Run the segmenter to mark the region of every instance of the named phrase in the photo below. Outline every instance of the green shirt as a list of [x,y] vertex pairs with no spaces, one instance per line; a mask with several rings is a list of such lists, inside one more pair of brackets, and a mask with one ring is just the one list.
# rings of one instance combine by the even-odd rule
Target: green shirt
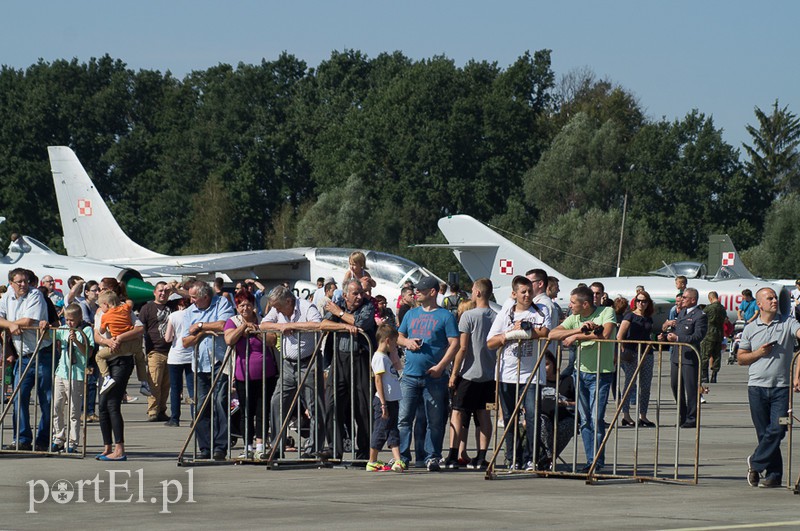
[[[598,348],[600,353],[600,373],[614,373],[614,359],[615,345],[611,343],[600,343],[590,340],[583,340],[576,342],[579,346],[580,372],[596,373]],[[613,307],[596,307],[593,313],[584,318],[579,314],[573,314],[566,318],[561,326],[567,330],[578,329],[586,322],[591,321],[601,326],[607,323],[616,323]]]
[[706,313],[708,322],[707,338],[721,341],[724,321],[726,316],[726,312],[723,306],[718,302],[707,304],[703,311]]
[[[60,360],[55,372],[55,376],[64,379],[70,379],[78,381],[83,381],[86,367],[86,356],[81,353],[77,346],[72,345],[72,349],[74,356],[74,363],[71,363],[69,352],[69,342],[70,328],[64,326],[55,330],[55,339],[61,342],[61,355]],[[86,326],[82,330],[88,341],[87,353],[90,353],[94,343],[94,337],[92,327]],[[83,337],[79,333],[76,335],[78,342],[83,343]]]

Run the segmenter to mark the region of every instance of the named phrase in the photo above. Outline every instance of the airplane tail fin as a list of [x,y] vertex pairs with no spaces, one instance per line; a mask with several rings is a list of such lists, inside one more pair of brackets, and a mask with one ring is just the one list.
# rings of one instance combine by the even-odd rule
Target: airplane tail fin
[[569,279],[557,271],[482,223],[467,215],[455,215],[442,218],[438,221],[439,228],[449,243],[442,245],[426,245],[430,247],[450,248],[473,281],[487,276],[492,281],[496,294],[504,292],[510,293],[511,282],[516,275],[524,275],[526,271],[535,268],[544,269],[548,275],[557,277],[563,281]]
[[64,244],[69,256],[89,257],[100,260],[150,258],[163,256],[139,245],[129,238],[119,226],[75,154],[70,148],[62,146],[49,146],[48,150],[64,237]]
[[714,280],[739,279],[753,279],[758,278],[748,270],[741,260],[741,256],[737,251],[730,237],[726,234],[713,234],[709,236],[709,251],[708,263],[709,271],[714,271],[715,267],[717,268]]

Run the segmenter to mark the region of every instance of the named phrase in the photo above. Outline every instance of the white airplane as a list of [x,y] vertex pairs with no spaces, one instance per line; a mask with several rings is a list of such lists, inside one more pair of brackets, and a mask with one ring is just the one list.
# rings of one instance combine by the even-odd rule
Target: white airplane
[[[467,215],[454,215],[439,219],[438,226],[449,243],[429,246],[452,249],[456,257],[473,280],[484,277],[490,278],[493,283],[496,300],[502,302],[511,294],[511,281],[515,275],[524,275],[529,269],[540,268],[560,280],[560,293],[555,302],[567,310],[571,290],[581,283],[588,285],[596,281],[602,282],[611,299],[620,295],[630,300],[634,295],[636,285],[643,285],[656,304],[655,322],[663,322],[675,300],[676,290],[674,279],[661,276],[640,276],[572,279],[554,269],[480,222]],[[790,295],[786,286],[780,283],[759,279],[753,276],[740,261],[729,238],[721,252],[721,266],[715,278],[710,280],[696,278],[690,279],[688,285],[699,290],[699,304],[708,304],[708,291],[716,291],[732,322],[736,322],[736,311],[743,298],[741,292],[748,287],[754,294],[762,287],[772,287],[779,295],[782,314],[788,312],[790,305]]]
[[[141,274],[132,269],[85,258],[76,258],[57,254],[41,242],[29,236],[20,235],[18,239],[10,244],[6,253],[0,257],[0,282],[6,283],[9,271],[18,268],[31,269],[40,279],[47,275],[52,276],[58,289],[65,293],[68,291],[67,281],[70,276],[77,275],[87,280],[91,279],[98,280],[105,277],[111,277],[126,283],[129,297],[137,303],[152,300],[153,286],[143,280]],[[1,223],[5,218],[0,218]]]
[[[349,255],[355,249],[333,248],[297,248],[278,250],[261,250],[194,255],[172,256],[156,253],[132,241],[119,226],[75,154],[69,147],[51,146],[48,150],[64,236],[64,244],[69,257],[83,257],[137,271],[146,279],[152,280],[191,276],[206,280],[219,276],[230,282],[251,278],[257,278],[268,288],[287,280],[298,295],[305,297],[316,289],[316,278],[332,277],[340,284],[349,265]],[[405,281],[410,280],[415,283],[425,276],[437,277],[430,271],[402,257],[377,251],[364,251],[367,261],[367,269],[377,283],[372,295],[382,294],[390,301],[396,300]]]

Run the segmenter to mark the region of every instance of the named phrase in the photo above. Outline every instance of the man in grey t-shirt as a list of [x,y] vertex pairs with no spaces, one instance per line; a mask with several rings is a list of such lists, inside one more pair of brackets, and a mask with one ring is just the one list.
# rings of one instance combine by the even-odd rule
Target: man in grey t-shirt
[[458,468],[458,444],[465,438],[470,417],[474,413],[477,419],[479,432],[478,455],[468,464],[468,468],[481,469],[487,466],[485,457],[491,435],[491,418],[485,404],[495,401],[495,388],[496,352],[487,347],[486,340],[497,313],[488,306],[493,287],[489,278],[477,279],[473,285],[471,298],[476,304],[476,308],[463,313],[459,321],[459,335],[460,347],[455,357],[449,385],[453,394],[451,424],[451,441],[449,454],[445,462],[446,468]]
[[[746,326],[742,334],[737,359],[739,364],[749,366],[748,394],[751,416],[759,443],[753,453],[747,458],[748,466],[747,481],[751,486],[770,487],[780,487],[783,467],[780,445],[787,428],[779,423],[779,419],[788,415],[789,387],[791,379],[790,368],[796,339],[800,337],[800,324],[792,317],[778,314],[778,295],[770,288],[761,288],[755,296],[761,314]],[[761,480],[762,471],[765,475]]]

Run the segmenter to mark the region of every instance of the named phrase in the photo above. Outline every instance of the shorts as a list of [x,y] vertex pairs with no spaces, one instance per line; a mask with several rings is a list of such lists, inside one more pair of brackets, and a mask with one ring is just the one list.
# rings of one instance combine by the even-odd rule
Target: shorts
[[486,409],[486,404],[495,402],[496,386],[495,381],[475,382],[461,378],[458,382],[452,396],[452,408],[455,410],[469,412]]
[[399,446],[400,443],[398,425],[399,409],[399,401],[387,401],[386,403],[388,418],[384,419],[382,416],[381,401],[377,396],[373,396],[373,431],[369,448],[381,451],[386,444],[391,448]]

